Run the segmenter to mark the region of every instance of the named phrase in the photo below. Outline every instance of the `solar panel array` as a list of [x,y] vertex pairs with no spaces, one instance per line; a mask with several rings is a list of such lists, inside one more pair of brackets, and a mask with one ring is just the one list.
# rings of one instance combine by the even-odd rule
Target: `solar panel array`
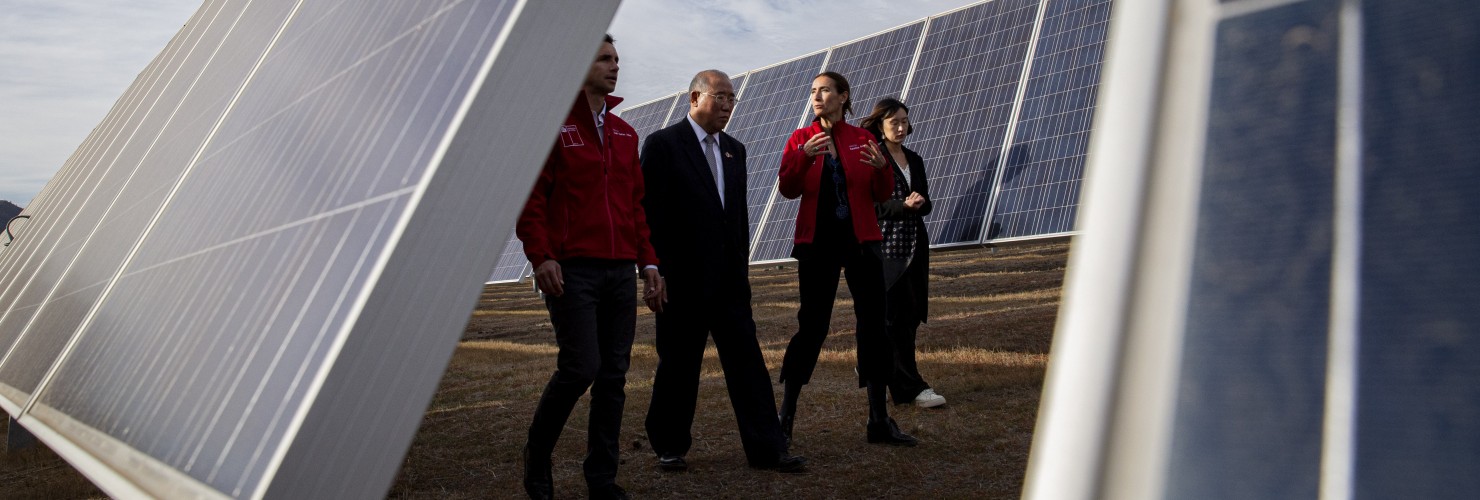
[[[373,3],[209,0],[130,87],[27,212],[33,219],[0,260],[0,407],[115,496],[198,497],[361,497],[385,494],[454,346],[482,280],[474,278],[494,265],[487,234],[507,234],[519,204],[545,155],[522,145],[554,138],[537,130],[554,130],[572,93],[550,82],[577,82],[617,3],[454,0]],[[530,123],[499,125],[501,112],[529,117]]]
[[1480,485],[1473,471],[1480,465],[1480,323],[1480,235],[1473,215],[1480,210],[1480,123],[1474,116],[1480,105],[1480,4],[1465,1],[1393,2],[1336,0],[1226,1],[1177,0],[1126,4],[1114,27],[1116,37],[1086,197],[1083,232],[1076,244],[1030,464],[1025,498],[1474,498]]
[[[798,201],[785,199],[775,192],[781,148],[789,134],[812,118],[807,100],[811,78],[822,71],[837,71],[849,79],[854,113],[849,119],[856,125],[880,98],[901,96],[910,107],[915,132],[905,143],[924,157],[935,209],[926,220],[933,248],[1063,236],[1073,231],[1110,12],[1111,0],[988,0],[733,77],[741,99],[726,130],[748,146],[748,199],[753,264],[789,259]],[[664,121],[655,124],[670,96],[625,108],[619,111],[643,136],[682,118],[686,104],[681,94]],[[506,262],[491,281],[515,281],[529,272],[515,264],[519,253],[505,249]]]

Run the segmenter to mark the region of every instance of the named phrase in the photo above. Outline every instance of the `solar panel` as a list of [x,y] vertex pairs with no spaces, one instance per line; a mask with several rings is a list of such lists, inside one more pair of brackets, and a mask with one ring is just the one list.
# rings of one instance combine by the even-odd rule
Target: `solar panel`
[[1245,1],[1216,3],[1189,1],[1129,4],[1117,14],[1092,151],[1077,239],[1029,469],[1025,498],[1471,498],[1480,486],[1472,471],[1480,465],[1476,378],[1480,373],[1480,316],[1472,299],[1480,293],[1480,235],[1470,222],[1480,205],[1475,109],[1480,108],[1480,37],[1472,26],[1480,11],[1474,2]]
[[[0,325],[0,343],[11,348],[0,362],[0,396],[19,409],[27,400],[101,293],[177,180],[216,119],[225,111],[229,98],[252,68],[248,65],[215,65],[216,57],[256,59],[292,7],[261,5],[250,11],[237,4],[207,3],[160,57],[158,70],[142,78],[148,91],[131,102],[127,117],[108,142],[85,160],[92,169],[85,192],[75,193],[77,210],[69,214],[48,212],[40,217],[42,223],[55,226],[56,241],[34,268],[34,276],[18,286]],[[248,14],[276,19],[259,24],[257,29],[232,30],[240,17]],[[201,83],[196,77],[212,78]]]
[[1480,415],[1475,381],[1480,379],[1480,309],[1475,308],[1480,292],[1480,234],[1473,219],[1480,209],[1480,148],[1473,139],[1480,131],[1474,115],[1480,105],[1480,40],[1474,28],[1480,9],[1475,2],[1447,0],[1432,2],[1361,2],[1362,81],[1360,266],[1353,270],[1360,283],[1355,320],[1359,341],[1354,363],[1357,379],[1352,487],[1356,498],[1469,498],[1480,490],[1480,483],[1471,472],[1480,468]]
[[[490,278],[488,283],[504,283],[518,281],[531,272],[527,258],[523,253],[522,243],[518,239],[516,235],[511,234],[502,251],[499,259]],[[527,200],[528,192],[522,197]]]
[[[1110,0],[1067,2],[1043,0],[989,0],[904,25],[804,57],[756,70],[755,90],[747,90],[749,72],[732,78],[743,97],[727,131],[748,144],[750,173],[747,200],[750,210],[753,264],[788,259],[798,202],[774,195],[780,148],[790,131],[810,116],[803,105],[799,116],[784,106],[782,74],[794,77],[793,92],[804,98],[812,68],[838,70],[850,78],[857,121],[882,97],[904,97],[911,109],[916,131],[907,144],[925,157],[936,207],[926,221],[935,248],[1068,235],[1073,229],[1110,9]],[[667,120],[669,125],[681,117],[687,105],[680,96]],[[1003,143],[1015,144],[1004,156]]]
[[[826,64],[826,70],[839,72],[849,80],[853,114],[848,119],[855,125],[870,112],[877,101],[885,97],[899,97],[918,47],[924,22],[921,21],[832,48]],[[796,218],[800,202],[794,199],[790,200],[776,196],[763,227],[759,232],[751,260],[761,262],[784,259],[790,255]]]
[[[575,81],[587,69],[592,48],[617,3],[462,1],[361,4],[351,2],[208,4],[200,12],[220,11],[209,23],[199,13],[166,52],[198,32],[200,40],[225,40],[221,50],[198,59],[183,54],[168,78],[149,70],[139,79],[159,81],[139,102],[158,101],[136,120],[121,120],[136,131],[100,158],[114,167],[88,175],[110,180],[121,164],[138,170],[101,199],[108,210],[87,212],[82,227],[99,229],[71,254],[49,250],[35,267],[61,259],[63,272],[31,279],[45,291],[0,369],[20,422],[115,496],[380,496],[388,488],[477,296],[480,275],[493,267],[494,234],[506,234],[547,150],[527,144],[550,139],[572,96],[550,81]],[[516,126],[506,124],[509,113],[526,118]]]
[[[1229,18],[1218,25],[1206,148],[1188,300],[1178,403],[1172,431],[1167,495],[1178,498],[1308,498],[1317,497],[1330,294],[1335,157],[1337,31],[1335,1],[1308,1]],[[1300,41],[1288,40],[1286,33],[1304,33]]]
[[933,209],[925,221],[933,245],[982,242],[981,224],[987,211],[993,179],[1018,88],[1040,2],[1033,0],[994,0],[930,19],[908,95],[915,134],[909,139],[910,147],[921,155],[929,172]]
[[649,134],[664,127],[671,123],[670,117],[672,111],[680,100],[685,100],[683,92],[623,109],[618,115],[635,129],[639,139],[639,152],[642,143]]
[[985,240],[991,241],[1069,233],[1073,227],[1098,87],[1100,69],[1110,13],[1110,0],[1072,2],[1052,1],[1047,3],[1034,51],[1031,74],[1026,84],[1017,123],[1012,132],[1012,145],[999,163],[1007,166],[1000,171]]
[[798,127],[807,111],[805,101],[810,82],[821,70],[826,53],[818,52],[772,66],[749,72],[743,82],[734,82],[740,90],[740,103],[736,105],[726,129],[727,133],[746,144],[748,177],[746,202],[749,209],[750,233],[753,245],[765,210],[775,190],[780,162],[781,150],[790,134]]

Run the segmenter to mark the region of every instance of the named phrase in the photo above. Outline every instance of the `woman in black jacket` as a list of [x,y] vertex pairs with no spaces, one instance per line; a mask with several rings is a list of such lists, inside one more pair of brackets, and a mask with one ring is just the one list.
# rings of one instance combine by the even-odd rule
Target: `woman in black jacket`
[[883,266],[886,291],[886,327],[894,348],[895,372],[890,385],[891,398],[896,405],[911,402],[924,409],[945,404],[945,398],[935,393],[919,374],[915,358],[915,340],[918,326],[926,320],[928,301],[929,239],[923,220],[931,211],[927,178],[921,156],[901,144],[912,131],[906,105],[895,98],[885,98],[876,104],[871,114],[861,122],[861,126],[874,134],[885,147],[885,156],[895,177],[894,190],[890,200],[876,204],[876,213],[883,237]]

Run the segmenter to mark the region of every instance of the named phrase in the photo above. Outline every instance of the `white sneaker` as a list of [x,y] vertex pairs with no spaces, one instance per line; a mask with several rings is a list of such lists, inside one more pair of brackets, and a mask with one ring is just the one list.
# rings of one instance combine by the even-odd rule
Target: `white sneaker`
[[933,389],[928,388],[923,391],[915,398],[914,402],[917,407],[924,408],[932,408],[946,404],[946,399],[942,396],[934,392]]

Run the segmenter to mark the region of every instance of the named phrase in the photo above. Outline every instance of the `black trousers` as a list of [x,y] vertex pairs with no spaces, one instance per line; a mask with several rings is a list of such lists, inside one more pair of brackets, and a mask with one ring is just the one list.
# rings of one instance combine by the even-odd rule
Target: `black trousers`
[[829,331],[832,312],[841,271],[847,281],[849,290],[853,298],[856,321],[857,361],[861,386],[869,384],[887,385],[893,377],[893,354],[885,326],[885,293],[882,267],[877,244],[847,244],[849,245],[799,247],[792,253],[798,260],[798,275],[800,298],[798,317],[799,328],[792,338],[785,353],[780,380],[805,384],[809,382],[818,360],[822,346]]
[[659,361],[654,379],[652,397],[645,424],[653,450],[659,455],[686,455],[692,444],[691,430],[694,418],[704,351],[708,339],[712,334],[748,463],[754,466],[771,466],[787,449],[778,421],[775,398],[762,352],[759,347],[750,304],[745,298],[709,303],[687,297],[675,297],[686,292],[675,287],[670,295],[673,299],[656,318],[656,345]]
[[911,403],[922,391],[930,387],[923,379],[918,370],[915,353],[918,327],[921,323],[921,316],[915,309],[916,292],[908,275],[901,278],[888,291],[886,295],[887,306],[886,321],[888,334],[892,342],[894,357],[894,375],[889,387],[891,398],[895,404]]
[[561,263],[565,292],[561,297],[545,296],[559,350],[556,370],[544,390],[527,436],[531,456],[550,456],[575,403],[589,388],[591,393],[587,453],[583,466],[588,485],[592,488],[614,483],[619,457],[619,437],[625,397],[624,389],[634,334],[636,313],[636,286],[633,262],[598,260],[572,260]]

